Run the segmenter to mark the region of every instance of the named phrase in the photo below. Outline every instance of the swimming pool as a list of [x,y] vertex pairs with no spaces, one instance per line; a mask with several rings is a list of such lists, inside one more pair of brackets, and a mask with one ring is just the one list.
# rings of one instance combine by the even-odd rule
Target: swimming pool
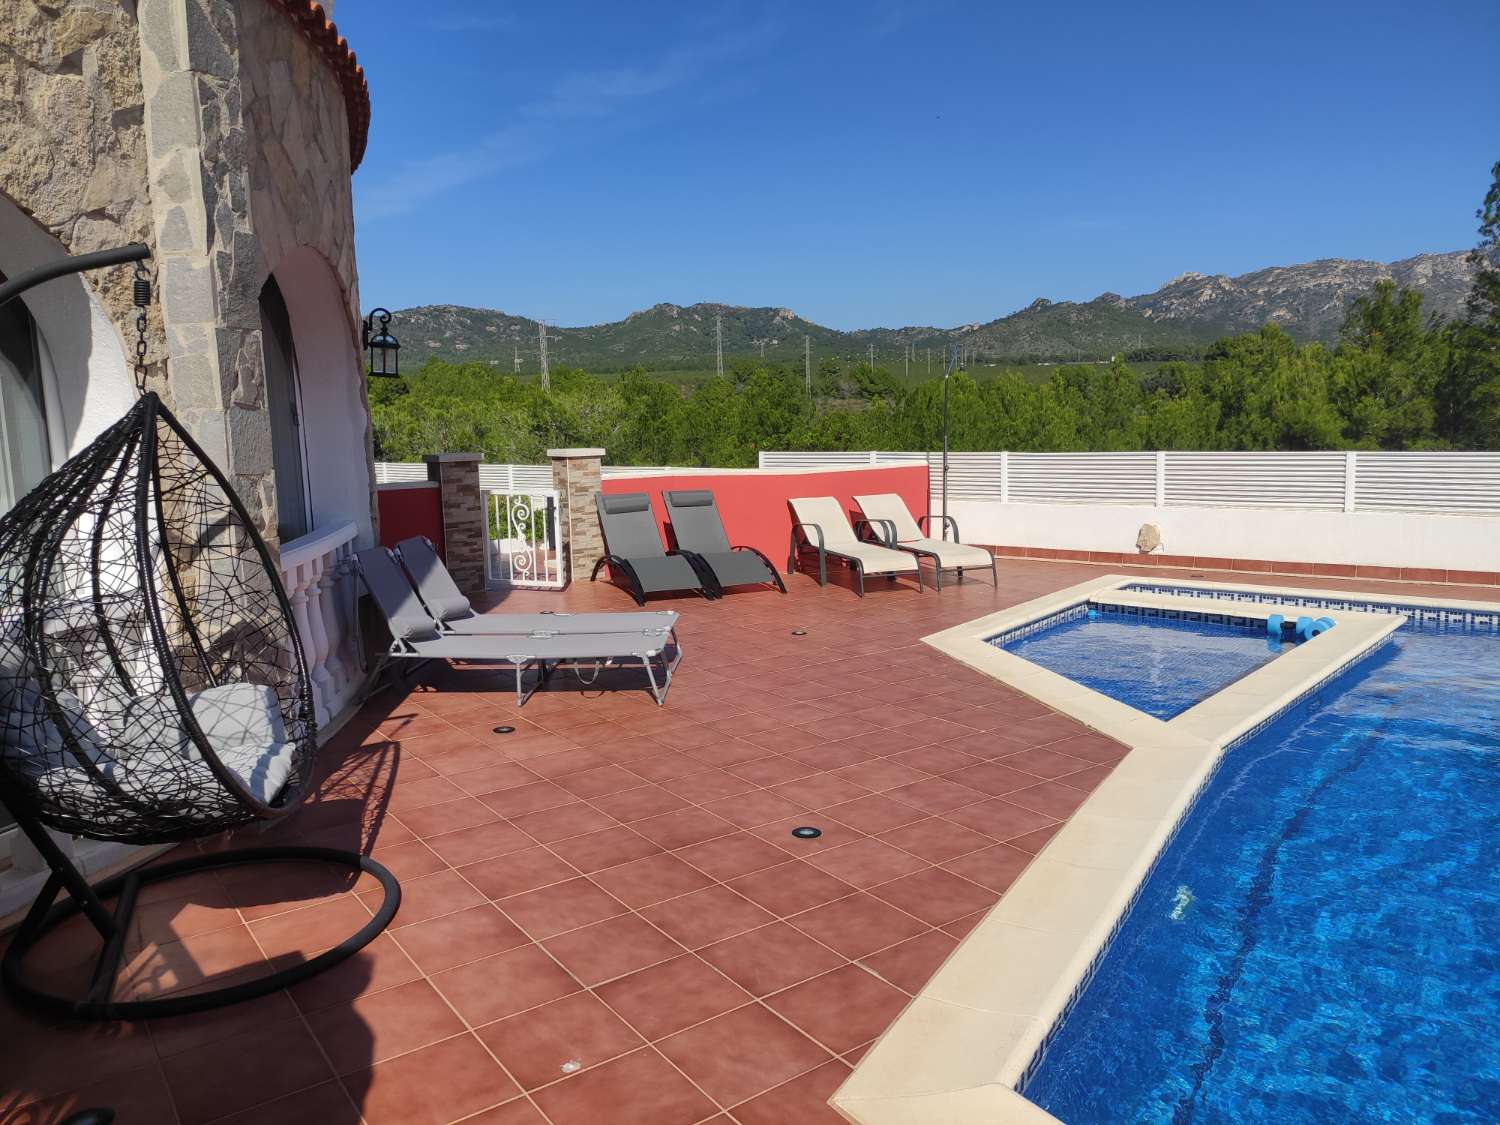
[[1500,1113],[1500,1059],[1493,1043],[1500,1013],[1500,634],[1412,622],[1390,642],[1248,741],[1231,749],[1144,886],[1138,901],[1023,1093],[1065,1122],[1172,1121],[1491,1121]]
[[1231,623],[1222,611],[1186,616],[1146,615],[1104,605],[1089,604],[1066,612],[1051,621],[991,640],[996,646],[1163,720],[1170,719],[1274,659],[1287,645],[1268,638],[1264,623]]

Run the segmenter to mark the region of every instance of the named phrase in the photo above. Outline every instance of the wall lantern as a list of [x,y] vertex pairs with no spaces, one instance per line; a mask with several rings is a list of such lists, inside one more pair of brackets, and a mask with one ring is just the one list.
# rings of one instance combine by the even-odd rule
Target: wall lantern
[[399,341],[387,331],[392,314],[384,308],[376,308],[369,313],[363,323],[363,345],[367,352],[367,372],[370,377],[399,377]]

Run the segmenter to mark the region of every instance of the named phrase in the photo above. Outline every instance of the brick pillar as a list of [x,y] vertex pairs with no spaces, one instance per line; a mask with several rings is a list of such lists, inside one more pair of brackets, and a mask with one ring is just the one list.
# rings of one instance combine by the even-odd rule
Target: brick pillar
[[603,536],[598,522],[595,497],[600,490],[600,466],[605,450],[601,448],[550,449],[547,454],[552,460],[554,486],[560,494],[561,538],[566,561],[564,572],[570,580],[588,580],[596,561],[604,555]]
[[471,597],[484,592],[486,588],[485,553],[487,549],[487,531],[478,470],[481,456],[471,453],[444,453],[425,456],[429,479],[439,482],[445,547],[445,563],[460,590]]

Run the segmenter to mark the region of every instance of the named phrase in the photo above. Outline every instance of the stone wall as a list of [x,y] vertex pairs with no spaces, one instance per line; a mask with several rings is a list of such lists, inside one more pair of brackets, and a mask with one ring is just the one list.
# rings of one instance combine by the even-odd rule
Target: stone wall
[[478,470],[480,458],[476,453],[445,453],[426,456],[429,479],[439,482],[444,544],[445,564],[459,589],[467,596],[474,597],[484,592],[487,585],[485,554],[488,548],[488,534],[483,495],[480,488]]
[[595,501],[600,490],[602,458],[606,450],[599,448],[548,449],[553,469],[553,483],[560,496],[562,528],[562,544],[565,555],[564,574],[568,581],[589,579],[597,562],[604,556],[604,543]]
[[[86,253],[135,241],[153,243],[146,161],[139,39],[135,20],[118,0],[0,0],[0,191],[72,254]],[[122,345],[133,355],[135,311],[131,303],[130,266],[122,266],[85,276],[120,335]],[[159,306],[148,315],[148,353],[154,385],[159,385],[163,339]]]

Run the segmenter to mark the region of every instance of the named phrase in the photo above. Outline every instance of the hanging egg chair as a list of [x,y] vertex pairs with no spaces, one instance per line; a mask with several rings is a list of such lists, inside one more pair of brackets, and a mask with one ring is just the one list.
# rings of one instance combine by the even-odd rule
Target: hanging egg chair
[[[247,823],[281,819],[297,809],[312,780],[317,743],[313,701],[299,635],[272,556],[230,483],[153,392],[147,392],[123,418],[47,478],[0,520],[0,798],[53,871],[0,964],[6,989],[34,1006],[78,1017],[133,1018],[195,1011],[275,991],[332,966],[372,940],[394,917],[400,888],[384,867],[356,853],[324,848],[272,847],[210,853],[134,871],[92,888],[45,830],[134,845],[163,844],[209,836]],[[210,992],[146,1000],[113,1001],[114,981],[139,886],[194,871],[267,861],[330,863],[373,874],[385,886],[385,902],[370,923],[346,942],[284,972]],[[59,997],[27,982],[23,959],[49,929],[81,910],[105,940],[88,996]]]

